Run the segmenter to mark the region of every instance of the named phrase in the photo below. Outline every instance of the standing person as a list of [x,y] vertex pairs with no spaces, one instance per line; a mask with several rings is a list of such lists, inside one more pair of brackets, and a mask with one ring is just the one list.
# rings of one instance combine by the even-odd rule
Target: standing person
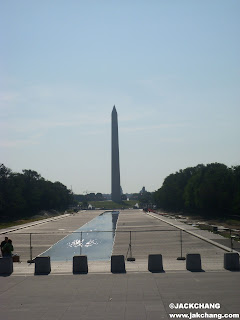
[[8,242],[8,237],[5,237],[5,240],[2,241],[0,247],[1,245],[1,253],[3,257],[3,250],[2,250],[4,245]]
[[12,257],[12,251],[14,251],[13,245],[12,244],[12,240],[10,239],[8,239],[8,242],[4,245],[2,249],[3,253],[3,257]]

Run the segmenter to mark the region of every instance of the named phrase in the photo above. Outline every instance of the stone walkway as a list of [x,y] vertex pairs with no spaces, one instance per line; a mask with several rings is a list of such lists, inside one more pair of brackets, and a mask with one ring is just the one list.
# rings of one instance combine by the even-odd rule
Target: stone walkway
[[[239,298],[239,291],[240,279],[238,274],[229,272],[187,273],[173,272],[175,273],[155,274],[150,273],[104,274],[72,275],[23,276],[0,277],[0,318],[4,320],[11,320],[15,319],[22,320],[74,320],[78,319],[85,320],[150,320],[169,319],[169,315],[173,313],[202,313],[219,314],[240,313]],[[172,309],[168,306],[172,303],[176,305],[180,303],[220,303],[220,309]]]
[[[113,254],[127,254],[131,232],[132,255],[137,259],[133,262],[126,261],[126,274],[111,274],[110,269],[110,261],[89,261],[89,273],[85,275],[72,275],[72,262],[51,262],[52,271],[48,276],[34,276],[34,264],[27,264],[29,250],[29,232],[40,233],[33,238],[33,254],[39,254],[70,232],[75,230],[101,213],[97,211],[80,212],[77,214],[17,230],[7,235],[13,239],[16,250],[20,251],[23,263],[14,263],[14,273],[10,276],[0,276],[0,319],[7,320],[17,319],[22,320],[71,320],[76,319],[91,320],[95,319],[106,320],[150,320],[169,319],[171,314],[193,313],[224,314],[240,313],[239,298],[240,273],[223,270],[223,256],[227,249],[220,248],[189,233],[183,232],[183,256],[187,253],[200,253],[202,258],[202,265],[205,272],[191,272],[186,270],[186,262],[176,260],[180,253],[180,232],[178,228],[186,228],[190,232],[197,233],[199,230],[171,219],[146,214],[138,210],[122,210],[119,216]],[[220,303],[220,309],[200,309],[188,310],[170,309],[169,304],[186,303]],[[147,261],[149,253],[161,253],[163,258],[164,273],[150,273],[147,269]],[[201,236],[212,240],[212,234],[201,231]]]
[[[136,260],[133,262],[126,261],[126,268],[127,272],[147,272],[148,255],[161,253],[163,257],[163,266],[165,271],[186,271],[186,262],[176,259],[181,256],[180,228],[189,232],[182,232],[182,256],[186,256],[187,253],[201,253],[202,267],[204,271],[224,271],[223,266],[223,257],[225,252],[230,249],[217,246],[212,244],[214,234],[207,231],[203,231],[175,220],[154,214],[147,214],[139,210],[124,210],[120,213],[117,225],[117,229],[113,251],[113,254],[123,254],[126,258],[130,256],[129,246],[130,240],[130,230],[131,232],[131,241],[132,255]],[[21,257],[21,263],[14,263],[14,274],[34,274],[34,265],[27,264],[30,252],[29,243],[29,232],[33,233],[32,237],[33,257],[45,251],[52,245],[70,233],[94,218],[103,211],[95,211],[83,211],[73,215],[68,215],[62,218],[32,226],[9,233],[9,237],[13,239],[15,250]],[[89,272],[110,272],[110,261],[89,261]],[[72,261],[62,262],[52,262],[52,273],[72,273]],[[209,240],[210,243],[203,240],[193,235],[197,235]]]
[[[33,258],[45,251],[54,244],[63,238],[88,222],[100,214],[102,211],[95,210],[97,211],[81,211],[77,214],[69,214],[57,217],[53,219],[48,219],[24,225],[22,225],[17,228],[9,228],[9,230],[17,229],[5,235],[12,239],[14,247],[14,252],[20,255],[22,263],[30,259],[30,233],[32,233],[31,239],[32,245],[32,254]],[[1,232],[6,232],[7,230],[6,228],[5,230],[1,230]],[[5,234],[1,236],[4,238]]]

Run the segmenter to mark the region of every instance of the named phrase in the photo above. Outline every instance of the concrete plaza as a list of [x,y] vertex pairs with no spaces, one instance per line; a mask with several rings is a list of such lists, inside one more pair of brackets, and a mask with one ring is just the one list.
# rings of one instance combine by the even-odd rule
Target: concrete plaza
[[[230,272],[213,272],[199,273],[173,272],[157,274],[142,272],[138,273],[115,274],[101,273],[82,275],[60,275],[52,274],[48,276],[14,276],[0,278],[0,291],[1,297],[0,318],[4,320],[27,320],[31,319],[38,320],[74,320],[79,319],[88,320],[92,319],[111,320],[150,320],[169,319],[169,314],[174,313],[205,312],[227,314],[240,313],[239,298],[239,274]],[[221,309],[173,310],[169,308],[170,303],[220,303]]]
[[[122,210],[119,215],[116,232],[113,254],[121,254],[129,258],[129,244],[131,235],[131,242],[132,254],[136,261],[127,263],[127,270],[134,271],[147,271],[147,260],[149,254],[162,254],[163,259],[164,270],[185,270],[185,261],[177,260],[180,255],[186,256],[187,253],[197,253],[201,254],[203,270],[223,270],[223,257],[224,253],[231,250],[214,241],[214,239],[221,237],[207,231],[203,231],[175,220],[155,214],[147,214],[139,210]],[[73,215],[69,214],[37,223],[28,224],[7,230],[2,230],[1,233],[11,231],[7,235],[12,239],[15,248],[14,252],[20,254],[21,264],[14,264],[14,272],[18,272],[29,269],[31,270],[33,266],[26,264],[30,257],[30,233],[31,235],[32,256],[33,258],[42,253],[54,244],[91,220],[103,212],[99,210],[93,210],[91,211],[81,211]],[[109,271],[109,262],[100,261],[102,262],[90,262],[95,272],[98,267],[102,271]],[[58,265],[60,269],[70,270],[71,263],[61,262],[54,262],[53,265]],[[180,231],[182,228],[182,249],[180,239]]]
[[[49,221],[23,226],[18,230],[6,233],[13,241],[15,249],[21,256],[21,263],[14,263],[14,271],[11,276],[0,276],[0,319],[8,320],[17,319],[107,319],[133,319],[139,320],[168,319],[171,313],[207,312],[213,314],[225,314],[240,313],[239,298],[240,273],[223,270],[223,255],[229,249],[214,241],[216,235],[206,231],[202,231],[169,218],[153,214],[149,215],[138,210],[122,210],[119,215],[113,253],[127,255],[131,231],[132,256],[137,260],[133,262],[126,261],[126,274],[110,274],[110,261],[89,261],[89,273],[85,275],[72,275],[72,262],[52,262],[52,272],[47,276],[34,276],[34,264],[28,264],[29,254],[29,233],[32,233],[33,257],[43,252],[66,235],[80,227],[101,213],[100,211],[83,211],[73,215],[66,215]],[[183,257],[188,253],[200,253],[202,260],[202,268],[204,272],[191,272],[186,270],[186,262],[176,260],[180,255],[180,229],[183,229],[182,234],[183,245],[182,250]],[[171,310],[168,304],[187,303],[191,302],[204,303],[220,303],[221,308],[217,310]],[[164,273],[150,273],[147,268],[148,254],[161,253],[163,257]]]

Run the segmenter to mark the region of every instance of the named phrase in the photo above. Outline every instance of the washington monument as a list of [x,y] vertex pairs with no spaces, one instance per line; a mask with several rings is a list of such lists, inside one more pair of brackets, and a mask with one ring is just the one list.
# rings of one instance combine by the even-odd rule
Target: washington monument
[[119,149],[118,130],[118,118],[116,109],[114,104],[114,106],[112,112],[112,178],[112,182],[111,197],[112,201],[116,202],[120,202],[121,201],[121,197],[120,176],[119,153]]

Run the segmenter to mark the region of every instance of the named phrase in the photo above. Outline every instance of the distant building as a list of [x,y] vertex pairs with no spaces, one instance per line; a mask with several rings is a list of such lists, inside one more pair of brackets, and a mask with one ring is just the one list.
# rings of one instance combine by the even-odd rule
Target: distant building
[[143,194],[147,192],[145,188],[145,186],[143,186],[143,187],[139,193],[142,194]]
[[103,194],[103,198],[106,200],[111,200],[111,194]]
[[121,186],[120,187],[120,192],[122,196],[123,194],[123,190]]
[[127,200],[127,196],[124,194],[121,195],[121,200]]

